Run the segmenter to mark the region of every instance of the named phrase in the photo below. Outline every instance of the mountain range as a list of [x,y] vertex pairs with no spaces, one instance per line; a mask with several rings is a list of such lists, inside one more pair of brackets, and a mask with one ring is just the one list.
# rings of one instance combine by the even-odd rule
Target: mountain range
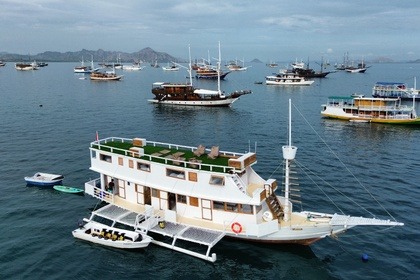
[[176,58],[166,53],[154,51],[150,46],[139,51],[131,53],[112,51],[106,51],[101,49],[95,50],[97,51],[82,49],[81,51],[69,52],[60,52],[48,51],[34,55],[27,55],[7,53],[7,52],[0,53],[0,60],[9,62],[20,61],[31,61],[35,60],[39,62],[78,62],[82,60],[87,61],[93,60],[99,63],[104,62],[108,63],[117,62],[127,63],[138,62],[154,62],[157,60],[158,63],[167,62],[175,62],[182,63],[186,62],[185,59],[180,58]]

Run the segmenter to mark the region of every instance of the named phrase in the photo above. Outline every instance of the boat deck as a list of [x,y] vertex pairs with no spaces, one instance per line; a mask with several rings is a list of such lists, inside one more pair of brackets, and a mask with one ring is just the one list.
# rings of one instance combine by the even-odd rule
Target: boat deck
[[224,151],[219,151],[217,156],[213,157],[209,157],[209,155],[213,150],[209,148],[205,149],[204,153],[198,156],[193,153],[197,150],[197,147],[186,146],[167,143],[148,141],[141,146],[138,146],[133,143],[136,139],[128,139],[112,137],[92,142],[91,146],[92,149],[113,153],[149,161],[182,167],[215,172],[221,172],[226,173],[236,168],[229,166],[229,159],[236,159],[244,155],[243,153],[236,153]]
[[[212,262],[216,261],[216,255],[209,256],[211,248],[217,244],[225,235],[225,232],[219,231],[215,231],[192,226],[188,226],[180,224],[165,221],[163,225],[158,222],[159,221],[157,217],[153,215],[153,217],[148,216],[147,211],[140,213],[125,209],[112,204],[109,204],[101,208],[92,212],[91,220],[95,215],[112,221],[114,223],[120,223],[135,228],[137,231],[146,228],[147,231],[172,238],[172,243],[170,244],[161,241],[155,240],[152,241],[154,244],[201,258]],[[206,254],[195,252],[175,245],[177,240],[182,240],[198,244],[204,245],[208,246]]]

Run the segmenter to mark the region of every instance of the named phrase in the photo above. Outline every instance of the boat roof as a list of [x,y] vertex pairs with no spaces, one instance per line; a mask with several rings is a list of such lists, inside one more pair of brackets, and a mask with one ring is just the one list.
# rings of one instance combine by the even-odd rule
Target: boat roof
[[195,91],[194,89],[194,93],[198,94],[207,95],[218,95],[219,93],[219,91],[215,90],[200,89],[196,89]]
[[399,82],[376,82],[376,85],[405,85],[405,83]]

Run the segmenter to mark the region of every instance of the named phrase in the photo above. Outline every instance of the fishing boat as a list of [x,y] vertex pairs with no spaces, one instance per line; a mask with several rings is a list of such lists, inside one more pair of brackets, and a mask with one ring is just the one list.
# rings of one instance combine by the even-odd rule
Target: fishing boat
[[79,66],[75,66],[74,69],[74,73],[79,74],[90,74],[90,73],[99,71],[99,68],[95,68],[94,66],[93,55],[91,55],[91,65],[86,65],[85,66],[83,56],[82,59],[81,63]]
[[352,73],[365,73],[366,71],[370,66],[366,66],[365,62],[362,59],[362,62],[358,63],[357,66],[350,65],[344,68],[346,69],[343,69],[347,72]]
[[375,97],[390,98],[388,97],[395,98],[399,98],[403,100],[412,100],[414,97],[416,100],[420,100],[420,93],[419,95],[420,90],[416,88],[416,79],[414,79],[414,87],[412,88],[408,87],[406,83],[398,82],[376,82],[372,90],[372,96]]
[[[227,95],[222,92],[220,88],[220,77],[218,80],[218,86],[217,90],[201,89],[195,88],[192,83],[191,55],[189,50],[190,63],[188,68],[182,65],[178,65],[187,70],[189,74],[189,83],[177,83],[155,82],[152,86],[152,93],[156,96],[148,101],[157,104],[179,105],[186,106],[203,106],[224,107],[229,106],[239,99],[243,95],[252,93],[250,90],[245,90],[235,91]],[[218,69],[220,69],[220,64],[218,64]]]
[[62,175],[46,173],[38,172],[32,176],[28,176],[24,177],[24,179],[28,185],[41,186],[52,186],[61,184],[64,178],[64,176]]
[[24,71],[37,70],[38,68],[32,63],[15,63],[15,69],[19,71]]
[[143,69],[144,67],[145,66],[141,66],[140,63],[134,63],[130,65],[123,65],[122,69],[124,70],[131,71],[139,71]]
[[230,73],[230,71],[226,72],[222,71],[219,66],[219,68],[212,67],[211,65],[200,66],[196,71],[195,76],[198,79],[203,79],[218,80],[216,79],[224,80],[226,76]]
[[90,75],[90,80],[97,81],[118,81],[122,79],[123,77],[123,75],[118,75],[115,73],[115,69],[114,71],[100,72],[92,72]]
[[242,64],[241,66],[238,62],[238,60],[234,60],[236,61],[231,61],[225,66],[231,71],[245,71],[249,68],[247,67],[245,67],[245,63],[244,60],[241,60]]
[[420,125],[420,118],[417,117],[413,100],[413,106],[403,105],[402,106],[400,98],[384,98],[368,97],[346,96],[332,96],[328,98],[327,104],[323,104],[321,114],[323,117],[353,121],[360,121],[376,123],[412,125]]
[[162,69],[165,71],[178,71],[180,69],[174,62],[172,65],[162,66]]
[[76,238],[87,241],[110,247],[121,249],[135,249],[144,248],[148,246],[151,242],[152,238],[142,233],[136,232],[108,226],[95,221],[87,220],[87,223],[72,231],[72,235]]
[[84,192],[84,190],[79,188],[70,187],[68,186],[58,185],[54,185],[53,188],[58,191],[66,193],[76,194],[80,194]]
[[[295,210],[293,199],[297,191],[296,171],[292,170],[297,148],[291,142],[291,113],[289,114],[288,144],[282,147],[284,172],[284,195],[279,195],[280,191],[276,178],[264,179],[252,168],[257,162],[257,152],[231,152],[222,150],[219,146],[201,145],[191,146],[152,141],[141,138],[132,139],[115,137],[100,139],[90,144],[91,165],[90,170],[99,173],[99,178],[85,183],[85,193],[110,204],[93,212],[116,223],[122,222],[153,237],[154,244],[213,262],[217,259],[215,253],[210,254],[211,248],[225,237],[247,241],[309,245],[328,236],[335,236],[357,226],[403,226],[401,222],[375,218],[355,217],[344,214],[331,214],[314,211]],[[207,246],[206,253],[201,253],[179,244],[178,240]],[[111,191],[107,190],[110,181],[115,183]],[[163,241],[173,239],[168,243]]]
[[284,72],[280,71],[278,74],[265,77],[266,83],[268,85],[272,85],[293,86],[307,86],[311,85],[314,81],[312,80],[308,80],[298,74],[294,72],[288,72],[290,71]]

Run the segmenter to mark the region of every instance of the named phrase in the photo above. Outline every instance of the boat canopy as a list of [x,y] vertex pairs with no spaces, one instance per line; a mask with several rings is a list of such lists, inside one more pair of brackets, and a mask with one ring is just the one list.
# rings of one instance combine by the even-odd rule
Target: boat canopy
[[396,85],[405,86],[405,83],[397,82],[376,82],[376,85]]
[[204,95],[219,95],[219,91],[212,90],[202,89],[196,89],[194,92],[194,93]]

